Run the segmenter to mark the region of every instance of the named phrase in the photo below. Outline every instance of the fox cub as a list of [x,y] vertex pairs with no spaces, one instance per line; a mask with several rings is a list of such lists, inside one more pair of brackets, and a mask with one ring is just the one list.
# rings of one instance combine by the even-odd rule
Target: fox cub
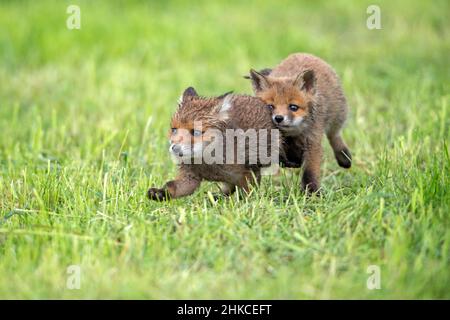
[[285,141],[287,162],[294,166],[304,165],[304,171],[302,179],[302,186],[306,191],[315,192],[320,188],[320,166],[322,155],[321,139],[325,133],[334,152],[335,157],[339,165],[344,168],[350,168],[352,163],[351,153],[342,138],[340,132],[347,117],[347,103],[338,77],[332,67],[322,60],[310,54],[295,53],[289,56],[273,69],[264,69],[259,72],[252,69],[248,78],[251,79],[253,90],[256,96],[262,99],[272,114],[272,121],[280,130]]
[[[274,148],[278,153],[279,135],[271,135],[272,130],[278,132],[271,120],[271,114],[260,99],[250,96],[227,94],[217,97],[210,98],[200,97],[192,87],[186,89],[180,99],[178,108],[171,120],[171,129],[169,133],[170,145],[169,150],[179,165],[179,171],[175,180],[167,182],[162,188],[149,188],[148,197],[153,200],[161,201],[190,195],[199,187],[202,180],[222,182],[222,193],[229,196],[238,188],[248,191],[251,184],[260,182],[261,168],[271,165],[266,158],[261,160],[260,153],[252,152],[258,145],[260,140],[256,139],[253,144],[248,142],[248,139],[239,141],[239,135],[228,136],[228,130],[242,132],[249,129],[253,130],[257,133],[266,134],[270,141],[264,145],[266,157]],[[230,159],[229,154],[243,148],[245,156],[238,162],[238,157]],[[264,112],[254,112],[260,108]],[[231,150],[226,149],[231,145]],[[210,154],[210,158],[205,157]]]

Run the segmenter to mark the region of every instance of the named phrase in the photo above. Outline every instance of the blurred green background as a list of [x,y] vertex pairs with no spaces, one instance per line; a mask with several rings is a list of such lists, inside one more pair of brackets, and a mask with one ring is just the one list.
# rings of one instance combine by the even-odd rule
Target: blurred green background
[[[368,30],[366,10],[371,1],[2,1],[0,7],[0,298],[425,298],[450,298],[449,246],[450,174],[448,139],[449,135],[449,1],[376,1],[381,10],[381,30]],[[341,77],[351,110],[344,136],[354,154],[354,166],[349,172],[338,168],[326,143],[323,170],[323,198],[308,199],[299,191],[298,170],[284,170],[279,176],[269,177],[246,199],[230,199],[212,203],[205,193],[216,190],[214,184],[208,182],[192,197],[161,204],[145,200],[145,192],[149,186],[161,185],[177,173],[168,153],[166,135],[177,98],[185,87],[194,86],[201,95],[217,95],[230,90],[251,94],[250,84],[242,76],[251,68],[272,67],[292,52],[310,52],[329,62]],[[81,30],[68,30],[66,8],[73,3],[81,8]],[[81,289],[71,291],[66,286],[68,265],[81,266]],[[367,290],[367,266],[378,265],[381,270],[381,290]]]

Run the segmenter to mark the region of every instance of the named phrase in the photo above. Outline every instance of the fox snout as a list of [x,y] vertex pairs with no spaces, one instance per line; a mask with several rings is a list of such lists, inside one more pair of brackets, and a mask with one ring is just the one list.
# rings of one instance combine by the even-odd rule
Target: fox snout
[[274,122],[279,124],[280,123],[284,121],[285,117],[282,115],[275,115],[274,114],[273,119]]
[[174,144],[171,144],[169,149],[173,154],[178,156],[181,157],[183,156],[183,153],[182,146],[181,146],[178,144],[172,143]]
[[292,125],[292,119],[289,115],[277,114],[273,114],[272,116],[272,120],[275,125],[280,126],[288,126]]
[[197,148],[196,149],[197,144],[172,143],[169,148],[169,151],[176,157],[181,157],[179,158],[193,156]]
[[293,131],[298,131],[303,122],[304,118],[305,117],[294,117],[290,115],[277,114],[273,114],[275,115],[272,115],[272,120],[275,125],[280,129],[287,132],[290,131],[295,130]]
[[201,158],[204,146],[205,145],[201,142],[187,143],[188,144],[182,143],[174,143],[172,142],[169,148],[170,153],[177,158]]

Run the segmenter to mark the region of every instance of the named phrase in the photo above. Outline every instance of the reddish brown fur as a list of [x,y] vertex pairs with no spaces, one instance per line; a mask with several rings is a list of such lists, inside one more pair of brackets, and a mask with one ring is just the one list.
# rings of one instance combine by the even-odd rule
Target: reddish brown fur
[[[198,96],[193,88],[187,88],[177,110],[172,118],[171,127],[177,129],[175,134],[169,133],[171,142],[175,142],[190,139],[209,139],[205,134],[200,137],[187,137],[186,132],[180,133],[180,129],[194,130],[194,122],[201,121],[203,132],[207,128],[215,128],[223,132],[227,129],[265,129],[270,130],[275,128],[271,120],[270,112],[264,108],[264,104],[261,100],[251,96],[233,95],[228,99],[231,106],[224,119],[217,111],[224,102],[225,97],[207,98]],[[158,201],[190,195],[198,188],[202,180],[223,182],[222,192],[226,195],[232,194],[238,187],[248,192],[250,184],[257,183],[260,179],[260,171],[262,166],[258,165],[234,164],[189,164],[181,163],[179,167],[179,172],[175,180],[167,182],[163,188],[151,188],[148,192],[149,198]],[[255,109],[262,109],[264,112],[254,112]]]
[[[303,162],[304,168],[304,173],[302,181],[303,188],[315,192],[320,188],[320,166],[322,155],[321,139],[325,132],[331,145],[338,163],[342,167],[347,168],[351,167],[351,154],[340,134],[347,115],[347,103],[338,77],[330,65],[313,55],[297,53],[289,56],[273,69],[264,69],[264,75],[251,69],[250,76],[255,94],[267,104],[273,106],[273,116],[279,115],[283,122],[289,123],[285,127],[279,126],[287,142],[286,152],[289,162]],[[289,108],[291,104],[298,105],[298,110],[292,112]],[[303,119],[300,124],[293,126],[294,121],[299,121],[300,117]]]
[[296,116],[303,116],[307,113],[308,105],[308,98],[301,91],[296,88],[291,86],[285,87],[278,86],[274,86],[260,93],[259,97],[268,104],[274,105],[276,114],[289,115],[288,105],[293,103],[301,107],[293,114]]

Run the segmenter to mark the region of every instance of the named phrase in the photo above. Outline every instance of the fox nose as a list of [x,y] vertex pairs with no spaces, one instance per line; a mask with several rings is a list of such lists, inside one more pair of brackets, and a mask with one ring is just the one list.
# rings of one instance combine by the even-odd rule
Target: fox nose
[[172,147],[171,146],[173,152],[176,153],[180,153],[181,151],[181,147],[177,144],[173,144]]
[[274,118],[275,122],[280,123],[284,120],[284,116],[280,115],[276,115]]

